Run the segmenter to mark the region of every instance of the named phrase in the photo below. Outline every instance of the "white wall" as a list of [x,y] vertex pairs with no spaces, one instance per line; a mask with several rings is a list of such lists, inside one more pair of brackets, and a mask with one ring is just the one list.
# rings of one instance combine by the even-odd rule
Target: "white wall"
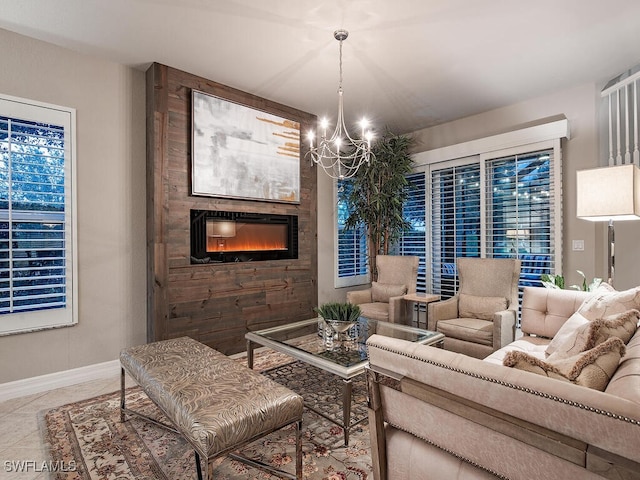
[[[563,271],[568,285],[581,281],[575,270],[582,270],[590,278],[594,276],[606,277],[606,229],[604,224],[589,222],[575,218],[575,178],[577,170],[605,165],[599,157],[598,111],[600,106],[599,88],[594,84],[585,84],[516,104],[427,129],[414,132],[416,140],[416,152],[425,151],[506,132],[543,121],[548,118],[563,115],[568,119],[571,133],[570,139],[562,142],[563,160],[563,254],[564,258]],[[618,290],[640,285],[640,260],[636,239],[640,237],[640,222],[619,222],[616,226],[616,274],[614,284]],[[332,218],[330,182],[318,181],[318,209],[328,213],[323,217],[319,215],[319,257],[322,261],[332,255],[333,243],[327,240],[333,233]],[[321,303],[331,297],[344,295],[343,291],[333,289],[333,271],[326,264],[319,271],[319,299]],[[572,239],[584,239],[585,249],[581,252],[571,251]]]
[[4,30],[0,30],[0,92],[4,94],[75,108],[77,116],[77,190],[78,280],[79,324],[73,327],[0,337],[0,383],[86,366],[117,359],[120,350],[126,346],[146,342],[146,332],[145,93],[145,73],[117,64],[98,60]]

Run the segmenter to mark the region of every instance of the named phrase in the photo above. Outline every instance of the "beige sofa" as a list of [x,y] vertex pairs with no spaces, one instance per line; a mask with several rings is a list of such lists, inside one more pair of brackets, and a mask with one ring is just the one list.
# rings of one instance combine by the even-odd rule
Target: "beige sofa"
[[[636,327],[626,345],[626,354],[615,364],[611,379],[603,391],[501,364],[506,356],[545,359],[552,338],[560,331],[556,343],[567,333],[560,328],[570,316],[574,323],[576,310],[589,306],[584,316],[606,316],[640,303],[640,287],[624,294],[625,302],[612,309],[604,298],[621,298],[623,294],[605,293],[589,297],[583,292],[556,290],[530,287],[525,290],[522,308],[522,337],[483,360],[444,350],[377,335],[372,336],[368,342],[370,365],[367,371],[370,398],[369,415],[375,479],[403,480],[482,478],[535,479],[640,479],[640,329]],[[588,367],[600,371],[595,362]],[[509,351],[528,352],[517,354],[508,354]]]

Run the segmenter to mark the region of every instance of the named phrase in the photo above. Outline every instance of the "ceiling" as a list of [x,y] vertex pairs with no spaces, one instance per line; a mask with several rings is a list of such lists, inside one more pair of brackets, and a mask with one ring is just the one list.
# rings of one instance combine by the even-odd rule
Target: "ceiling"
[[0,28],[143,70],[154,61],[336,121],[339,68],[339,43],[332,37],[335,29],[344,28],[350,33],[343,46],[344,98],[347,122],[354,122],[366,115],[380,131],[387,127],[396,133],[405,133],[504,106],[576,85],[595,82],[598,86],[640,63],[640,0],[185,0],[1,0]]

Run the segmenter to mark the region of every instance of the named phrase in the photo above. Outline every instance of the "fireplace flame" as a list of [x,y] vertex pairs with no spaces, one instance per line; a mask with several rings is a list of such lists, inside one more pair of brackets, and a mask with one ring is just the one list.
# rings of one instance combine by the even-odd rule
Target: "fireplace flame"
[[287,226],[278,224],[263,224],[237,223],[236,228],[236,237],[223,238],[207,236],[207,252],[234,252],[287,250]]

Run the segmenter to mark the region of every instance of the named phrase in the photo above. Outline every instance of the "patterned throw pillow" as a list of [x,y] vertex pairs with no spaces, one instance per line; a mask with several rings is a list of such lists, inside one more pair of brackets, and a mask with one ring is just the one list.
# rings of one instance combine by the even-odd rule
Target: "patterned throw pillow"
[[593,295],[587,298],[577,310],[583,316],[590,321],[621,313],[634,309],[640,309],[640,286],[624,291],[611,291],[610,285],[604,284],[595,291]]
[[553,361],[544,361],[520,351],[510,351],[505,357],[502,363],[506,366],[526,371],[540,375],[602,391],[604,390],[618,367],[621,358],[625,353],[625,345],[619,337],[612,337],[593,348],[580,353],[574,356]]
[[548,345],[545,351],[548,356],[554,354],[559,351],[565,351],[572,347],[576,340],[579,328],[590,322],[584,316],[577,312],[576,311],[560,328]]
[[[621,339],[625,345],[631,338],[637,329],[640,318],[640,311],[633,309],[601,319],[597,319],[590,322],[586,321],[577,327],[572,334],[560,339],[555,345],[553,352],[546,360],[551,361],[556,359],[570,357],[587,350],[591,349],[611,337],[616,337]],[[545,352],[549,353],[549,346]]]

